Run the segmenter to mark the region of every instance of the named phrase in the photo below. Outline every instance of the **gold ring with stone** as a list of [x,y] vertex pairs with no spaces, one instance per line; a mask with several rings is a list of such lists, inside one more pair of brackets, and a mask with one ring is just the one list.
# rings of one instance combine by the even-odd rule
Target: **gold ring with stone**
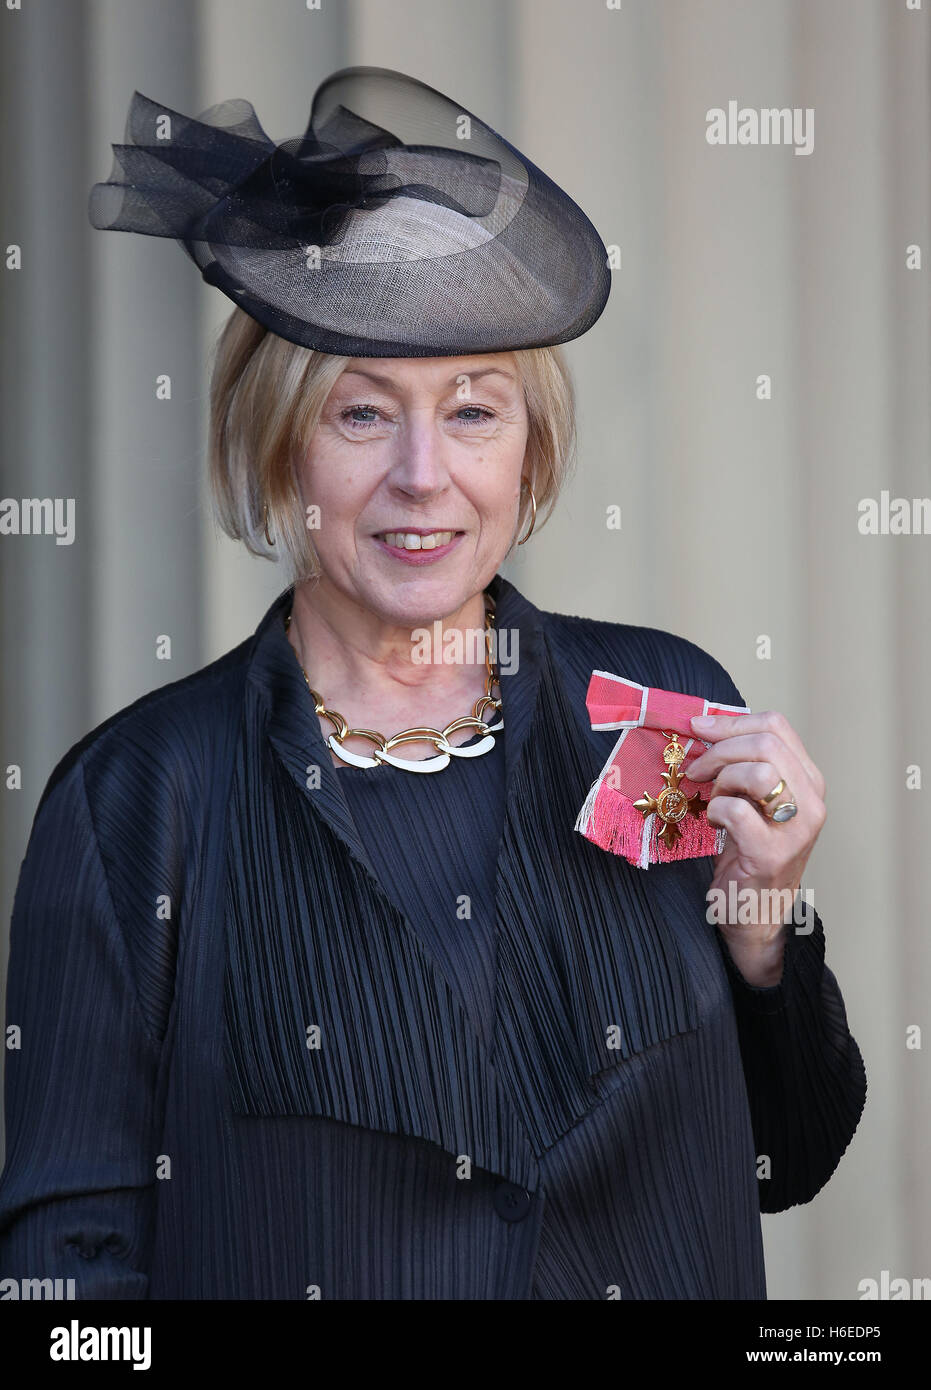
[[755,799],[762,808],[767,818],[779,823],[785,822],[796,816],[798,808],[796,804],[791,798],[779,803],[771,813],[766,808],[786,790],[785,780],[781,778],[776,787],[764,797]]

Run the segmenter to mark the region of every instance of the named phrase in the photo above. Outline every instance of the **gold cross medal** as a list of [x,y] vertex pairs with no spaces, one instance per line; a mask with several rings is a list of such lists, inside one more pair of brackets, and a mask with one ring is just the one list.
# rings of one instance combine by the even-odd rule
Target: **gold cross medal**
[[690,814],[698,818],[706,804],[697,793],[690,797],[679,786],[680,777],[679,768],[685,757],[685,752],[675,732],[662,731],[670,741],[663,750],[663,759],[669,770],[661,776],[667,785],[655,798],[645,791],[643,797],[632,804],[645,818],[651,814],[656,814],[662,822],[662,829],[657,833],[669,849],[682,837],[679,823]]

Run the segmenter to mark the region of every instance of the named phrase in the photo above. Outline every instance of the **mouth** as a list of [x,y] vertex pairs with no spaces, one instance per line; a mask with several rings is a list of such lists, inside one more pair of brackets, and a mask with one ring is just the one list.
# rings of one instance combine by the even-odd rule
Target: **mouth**
[[459,531],[414,529],[410,530],[384,531],[376,534],[375,538],[384,542],[389,548],[409,551],[432,550],[442,548],[449,545],[455,537],[463,533]]
[[375,534],[373,539],[384,553],[404,563],[415,566],[433,563],[448,555],[462,541],[465,531],[415,528],[409,530],[385,531]]

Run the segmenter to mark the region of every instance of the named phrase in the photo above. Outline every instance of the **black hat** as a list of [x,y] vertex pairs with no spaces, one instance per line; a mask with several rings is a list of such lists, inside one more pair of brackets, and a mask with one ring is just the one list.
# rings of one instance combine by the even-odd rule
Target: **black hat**
[[93,227],[177,238],[210,282],[261,324],[286,340],[327,353],[379,357],[450,356],[545,346],[578,338],[598,319],[611,289],[606,247],[579,206],[535,165],[479,118],[421,81],[378,67],[350,67],[331,75],[316,90],[305,135],[275,144],[263,130],[250,101],[222,101],[194,120],[134,92],[127,119],[125,144],[115,146],[111,177],[90,190],[89,213]]

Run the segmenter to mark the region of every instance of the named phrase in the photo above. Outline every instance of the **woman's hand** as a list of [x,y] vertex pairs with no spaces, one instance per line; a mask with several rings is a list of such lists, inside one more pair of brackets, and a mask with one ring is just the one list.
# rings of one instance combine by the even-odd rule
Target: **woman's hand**
[[[741,890],[751,889],[752,899],[744,895],[743,904],[751,903],[751,922],[744,926],[731,913],[720,927],[736,964],[746,978],[755,985],[778,984],[782,969],[786,922],[806,864],[825,819],[825,781],[785,716],[775,710],[739,716],[694,717],[691,723],[696,736],[714,745],[682,768],[683,775],[696,783],[715,779],[708,798],[708,821],[728,831],[725,847],[717,859],[709,894],[721,888],[727,904],[740,901]],[[775,823],[756,802],[770,793],[782,778],[787,784],[779,800],[792,799],[799,809],[789,821]]]

